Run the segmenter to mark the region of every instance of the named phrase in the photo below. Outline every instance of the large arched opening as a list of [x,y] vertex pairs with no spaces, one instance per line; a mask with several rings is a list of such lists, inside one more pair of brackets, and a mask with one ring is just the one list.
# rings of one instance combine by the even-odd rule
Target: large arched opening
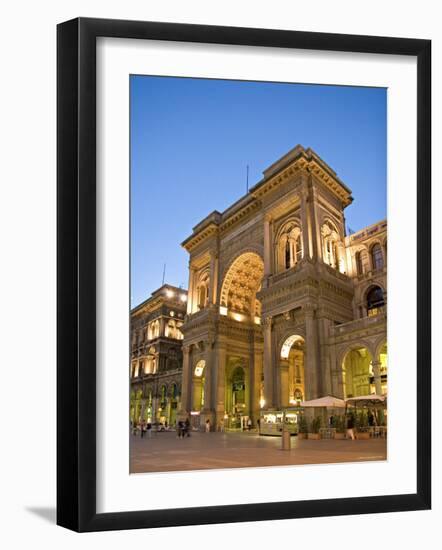
[[305,356],[305,341],[303,337],[297,334],[293,334],[286,338],[282,345],[280,355],[280,378],[281,382],[280,387],[281,393],[280,398],[282,406],[294,405],[298,405],[304,400],[305,392],[305,376],[304,372]]
[[224,278],[221,289],[220,304],[220,313],[240,322],[251,322],[259,323],[261,315],[261,305],[259,301],[256,297],[256,293],[260,290],[264,271],[264,266],[263,261],[257,253],[253,252],[245,252],[235,259],[229,268]]
[[[380,381],[379,386],[380,384],[380,389],[381,395],[387,395],[388,386],[387,382],[388,372],[388,362],[387,343],[384,343],[379,351],[378,362],[379,373]],[[378,393],[379,389],[375,392]]]
[[369,350],[365,347],[361,347],[353,348],[346,353],[343,359],[342,366],[344,397],[347,398],[373,394],[371,387],[371,382],[373,374],[372,356]]
[[225,410],[227,417],[227,423],[226,427],[230,429],[244,429],[250,413],[249,408],[249,398],[248,393],[249,387],[248,370],[243,359],[236,357],[230,357],[226,369],[226,381]]

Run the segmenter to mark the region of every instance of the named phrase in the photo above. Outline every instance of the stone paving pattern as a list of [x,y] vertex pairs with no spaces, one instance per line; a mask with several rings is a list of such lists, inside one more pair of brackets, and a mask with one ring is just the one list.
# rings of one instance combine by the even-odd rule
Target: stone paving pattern
[[281,450],[281,437],[260,436],[255,433],[207,433],[193,432],[190,436],[179,440],[174,432],[153,432],[150,438],[131,435],[131,454],[130,469],[131,473],[197,470],[235,468],[337,463],[342,462],[377,461],[387,459],[387,443],[385,439],[356,440],[300,440],[296,437],[291,438],[291,451]]

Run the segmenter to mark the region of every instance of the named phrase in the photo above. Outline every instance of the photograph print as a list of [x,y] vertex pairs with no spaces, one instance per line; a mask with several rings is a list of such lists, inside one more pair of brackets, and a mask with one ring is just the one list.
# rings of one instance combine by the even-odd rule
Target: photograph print
[[381,88],[130,75],[131,286],[128,436],[130,440],[130,473],[139,473],[381,461],[387,460],[387,152],[386,147],[387,89]]

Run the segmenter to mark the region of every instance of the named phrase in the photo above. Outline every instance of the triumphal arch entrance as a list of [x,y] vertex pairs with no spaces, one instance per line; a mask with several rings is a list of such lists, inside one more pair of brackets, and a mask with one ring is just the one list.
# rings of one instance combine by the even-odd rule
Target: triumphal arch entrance
[[[262,179],[248,193],[222,213],[215,210],[193,228],[192,234],[182,243],[189,254],[189,278],[187,316],[181,329],[184,335],[181,416],[192,416],[193,423],[204,425],[208,419],[212,430],[240,426],[250,418],[254,426],[262,411],[298,404],[303,400],[330,394],[341,397],[371,388],[386,392],[386,380],[379,357],[386,349],[386,221],[350,236],[346,236],[344,210],[353,200],[350,190],[330,167],[312,150],[298,145],[264,171]],[[376,311],[368,306],[367,297],[374,286],[381,290],[376,295]],[[371,351],[365,358],[352,352],[364,346]]]

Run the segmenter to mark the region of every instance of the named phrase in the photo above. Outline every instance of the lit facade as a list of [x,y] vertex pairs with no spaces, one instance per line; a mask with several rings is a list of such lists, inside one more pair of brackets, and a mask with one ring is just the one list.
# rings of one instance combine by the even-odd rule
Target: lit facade
[[170,285],[164,285],[153,293],[151,297],[131,311],[131,351],[130,374],[131,385],[130,410],[131,421],[157,422],[174,426],[181,399],[182,357],[182,345],[183,335],[181,331],[187,305],[187,291]]
[[222,213],[214,211],[193,228],[193,232],[182,244],[189,254],[189,282],[186,320],[180,330],[184,333],[182,386],[180,416],[190,416],[195,426],[210,420],[212,428],[240,426],[242,419],[250,417],[255,425],[261,411],[298,404],[302,400],[330,394],[341,397],[387,392],[386,302],[387,223],[382,221],[349,236],[345,234],[344,210],[352,201],[351,191],[315,152],[298,145],[264,171],[263,178],[243,197]]

